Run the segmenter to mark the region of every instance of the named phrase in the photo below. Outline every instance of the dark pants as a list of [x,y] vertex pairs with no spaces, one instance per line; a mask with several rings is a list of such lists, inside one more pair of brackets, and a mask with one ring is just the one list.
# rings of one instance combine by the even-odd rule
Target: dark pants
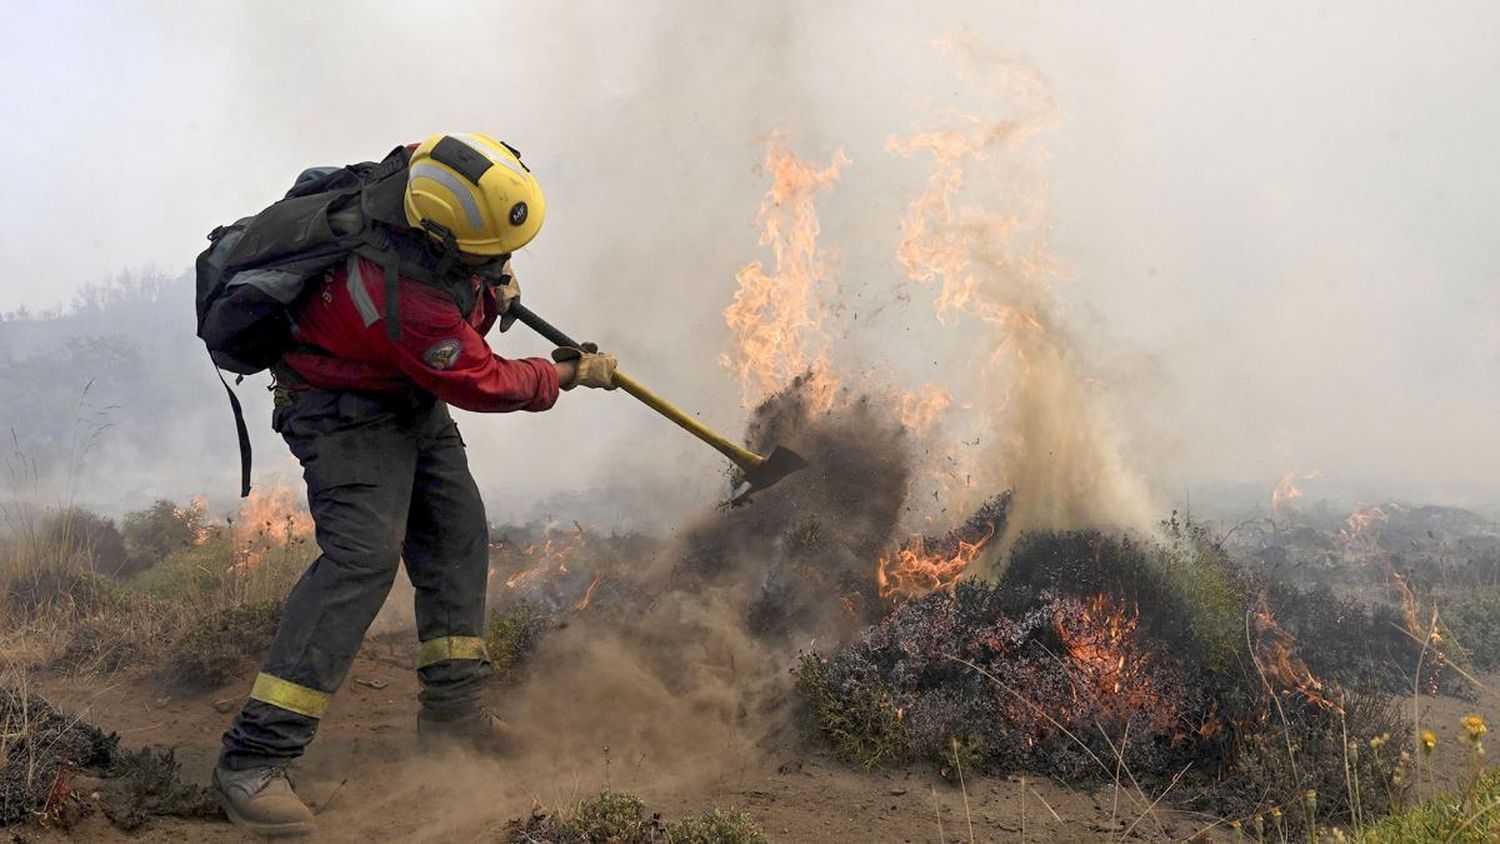
[[288,763],[311,741],[329,700],[346,676],[369,626],[386,599],[402,558],[415,591],[415,614],[420,647],[417,661],[424,717],[448,721],[476,710],[490,668],[482,640],[487,571],[487,524],[482,502],[467,464],[463,443],[446,405],[428,396],[377,397],[365,394],[310,390],[282,395],[272,421],[302,465],[320,554],[289,593],[278,630],[249,700],[224,737],[221,764],[236,769]]

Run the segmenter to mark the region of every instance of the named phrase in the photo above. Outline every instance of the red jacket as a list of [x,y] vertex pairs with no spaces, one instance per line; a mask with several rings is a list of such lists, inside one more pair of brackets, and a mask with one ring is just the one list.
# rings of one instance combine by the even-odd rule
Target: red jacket
[[322,352],[290,352],[283,359],[314,388],[380,392],[419,388],[456,407],[478,412],[539,411],[553,407],[560,390],[554,365],[545,358],[505,359],[494,354],[484,337],[498,317],[496,295],[475,276],[476,302],[472,314],[462,315],[451,299],[433,287],[405,277],[400,279],[399,305],[401,340],[390,341],[385,327],[384,269],[368,259],[353,256],[332,270],[313,288],[296,315],[295,339]]

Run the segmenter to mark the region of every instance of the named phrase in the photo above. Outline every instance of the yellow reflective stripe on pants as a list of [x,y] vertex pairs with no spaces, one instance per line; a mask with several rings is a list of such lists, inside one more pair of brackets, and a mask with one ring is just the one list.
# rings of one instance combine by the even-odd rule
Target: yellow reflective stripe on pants
[[472,636],[448,636],[421,642],[417,663],[417,667],[422,668],[446,660],[487,660],[488,656],[483,638]]
[[319,719],[324,715],[331,698],[330,694],[293,683],[266,673],[259,673],[250,694],[250,698],[302,715]]

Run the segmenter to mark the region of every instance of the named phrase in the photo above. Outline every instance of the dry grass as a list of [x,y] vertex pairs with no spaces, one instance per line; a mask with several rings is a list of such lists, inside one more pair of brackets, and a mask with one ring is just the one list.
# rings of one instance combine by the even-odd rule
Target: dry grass
[[[264,653],[283,597],[307,563],[304,541],[265,533],[237,537],[228,525],[209,523],[200,504],[180,507],[164,501],[126,517],[124,553],[137,563],[120,566],[121,547],[109,548],[109,566],[102,566],[98,542],[113,524],[79,507],[44,508],[12,503],[3,507],[6,531],[0,537],[0,666],[27,669],[51,668],[85,676],[167,667],[162,676],[175,684],[207,687],[229,681]],[[247,634],[243,618],[257,621]]]

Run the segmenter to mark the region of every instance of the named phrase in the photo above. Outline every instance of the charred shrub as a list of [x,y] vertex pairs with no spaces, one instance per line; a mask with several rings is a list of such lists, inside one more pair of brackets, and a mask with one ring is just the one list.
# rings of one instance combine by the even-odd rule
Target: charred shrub
[[132,752],[117,753],[111,763],[106,787],[101,789],[101,807],[106,817],[116,826],[127,831],[139,830],[154,817],[167,816],[190,818],[218,818],[222,813],[216,797],[206,788],[181,782],[179,764],[172,750],[146,747]]
[[[84,797],[97,790],[101,808],[111,821],[125,830],[139,829],[153,816],[218,817],[217,801],[203,788],[182,783],[173,753],[149,748],[127,753],[119,748],[119,738],[56,709],[45,699],[9,687],[0,689],[0,730],[7,738],[0,746],[4,756],[0,773],[0,828],[35,819],[67,826],[94,807]],[[91,778],[86,789],[80,778],[84,776]]]
[[1406,733],[1406,724],[1393,703],[1381,695],[1352,695],[1343,696],[1341,708],[1305,699],[1289,699],[1265,721],[1240,729],[1232,758],[1219,781],[1205,785],[1195,798],[1196,802],[1228,817],[1249,819],[1278,810],[1289,835],[1303,839],[1310,824],[1348,823],[1354,816],[1351,798],[1359,800],[1363,817],[1375,817],[1401,803],[1407,780],[1398,771],[1400,750],[1382,754],[1383,740]]
[[[1299,651],[1313,675],[1347,689],[1368,692],[1382,691],[1393,694],[1410,694],[1412,683],[1411,673],[1417,668],[1421,647],[1418,641],[1406,633],[1399,609],[1379,604],[1370,609],[1335,596],[1326,585],[1305,590],[1283,582],[1257,579],[1257,588],[1281,626],[1298,641],[1317,644]],[[1423,665],[1423,687],[1461,694],[1472,694],[1469,684],[1430,652]]]
[[65,822],[76,814],[71,784],[78,770],[107,770],[117,751],[118,736],[104,734],[95,727],[63,714],[43,698],[11,688],[0,688],[0,730],[5,736],[3,765],[0,769],[0,828],[36,818]]
[[[1169,524],[1165,543],[1151,543],[1086,531],[1021,536],[998,583],[963,579],[952,588],[905,601],[856,641],[825,658],[805,656],[797,670],[799,686],[820,729],[841,757],[866,766],[902,755],[881,751],[893,745],[941,764],[998,772],[1026,770],[1074,780],[1111,779],[1127,734],[1126,762],[1133,777],[1161,788],[1188,771],[1177,792],[1221,814],[1228,809],[1244,817],[1277,808],[1293,830],[1313,816],[1320,822],[1347,820],[1351,814],[1348,781],[1358,776],[1367,816],[1378,810],[1392,780],[1369,753],[1346,752],[1350,744],[1400,731],[1398,716],[1378,696],[1344,691],[1336,680],[1318,677],[1302,659],[1310,653],[1278,620],[1260,586],[1239,577],[1216,546],[1190,526]],[[1351,611],[1328,596],[1292,591],[1277,594],[1277,604],[1296,620],[1290,625],[1321,648],[1323,636],[1336,636],[1351,648],[1319,656],[1332,672],[1381,621]]]
[[882,623],[825,662],[804,656],[798,686],[813,705],[814,719],[842,757],[869,766],[912,753],[949,766],[956,752],[967,765],[993,771],[1024,769],[1077,777],[1101,774],[1100,759],[1113,757],[1104,735],[1119,737],[1128,728],[1138,751],[1132,763],[1137,772],[1170,772],[1181,757],[1209,741],[1180,728],[1207,711],[1202,690],[1191,687],[1181,658],[1158,641],[1140,635],[1141,619],[1129,603],[1100,592],[1083,599],[1038,581],[1027,610],[1009,609],[1014,597],[995,585],[966,579],[952,589],[900,604]]
[[169,683],[184,689],[201,690],[215,688],[243,675],[263,658],[275,634],[282,610],[281,602],[264,602],[226,608],[212,612],[202,617],[169,646],[163,674]]

